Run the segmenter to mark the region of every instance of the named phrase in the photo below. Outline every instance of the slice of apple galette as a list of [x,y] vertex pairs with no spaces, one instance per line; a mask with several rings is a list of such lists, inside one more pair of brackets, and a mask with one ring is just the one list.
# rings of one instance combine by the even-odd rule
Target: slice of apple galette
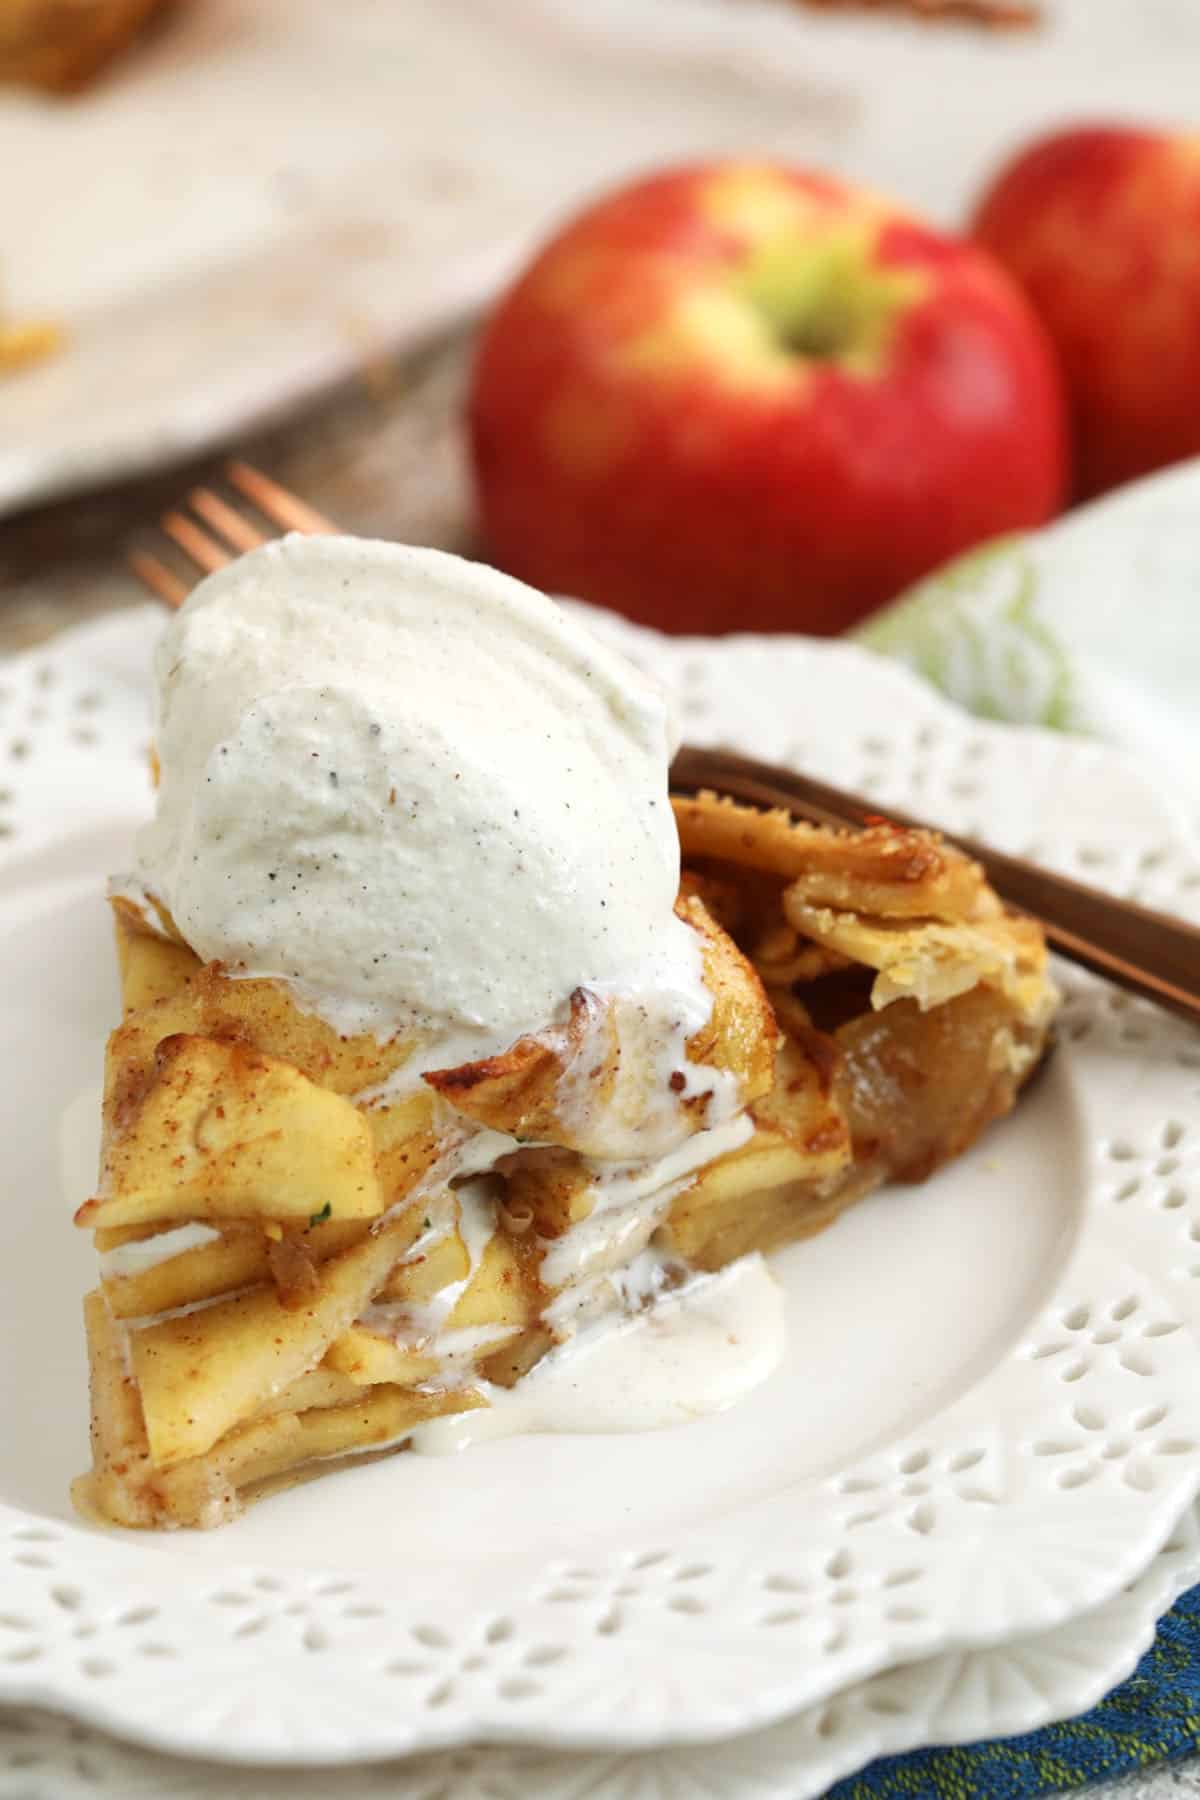
[[[125,1015],[107,1044],[101,1181],[76,1218],[95,1234],[102,1280],[84,1304],[91,1365],[93,1468],[74,1487],[82,1511],[125,1526],[217,1525],[281,1482],[401,1448],[448,1449],[509,1430],[644,1428],[725,1406],[772,1372],[780,1354],[783,1303],[760,1253],[817,1230],[881,1181],[921,1179],[1010,1107],[1042,1051],[1054,1002],[1040,932],[1002,909],[975,865],[929,836],[886,828],[834,834],[704,796],[667,803],[670,728],[657,691],[544,599],[494,573],[433,553],[329,539],[284,541],[209,579],[168,628],[158,662],[159,809],[113,899]],[[620,1345],[622,1383],[605,1374]]]

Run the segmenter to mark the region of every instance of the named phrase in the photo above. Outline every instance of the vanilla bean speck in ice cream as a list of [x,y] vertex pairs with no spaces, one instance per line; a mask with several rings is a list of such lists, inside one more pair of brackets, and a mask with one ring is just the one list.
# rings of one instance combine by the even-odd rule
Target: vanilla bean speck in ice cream
[[696,935],[674,915],[680,854],[666,789],[673,731],[664,695],[644,676],[546,597],[493,570],[444,553],[354,539],[292,537],[250,553],[204,581],[167,627],[157,655],[156,749],[162,771],[156,816],[138,842],[138,878],[198,954],[236,973],[275,976],[341,1031],[473,1033],[497,1047],[562,1017],[577,986],[640,995],[678,1031],[697,1029],[709,1011]]

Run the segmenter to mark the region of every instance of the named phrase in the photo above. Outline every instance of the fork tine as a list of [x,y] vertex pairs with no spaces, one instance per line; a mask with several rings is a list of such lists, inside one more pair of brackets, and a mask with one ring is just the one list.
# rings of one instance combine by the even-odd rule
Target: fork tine
[[212,537],[184,515],[175,510],[162,515],[160,522],[163,531],[205,571],[211,572],[226,565],[232,559],[229,553]]
[[146,587],[172,608],[178,608],[187,597],[191,587],[157,558],[148,552],[136,550],[130,552],[128,558],[129,566]]
[[284,529],[314,535],[336,534],[337,528],[332,522],[250,465],[240,461],[233,461],[226,467],[227,478],[236,489],[255,504],[274,523]]
[[239,552],[245,552],[260,546],[267,541],[266,534],[262,532],[248,519],[210,490],[196,487],[187,498],[192,509],[224,539],[226,543]]
[[[271,532],[260,527],[209,488],[197,487],[188,494],[188,503],[214,535],[176,508],[160,518],[161,529],[205,573],[227,565],[237,555],[269,542]],[[338,526],[256,469],[240,460],[227,465],[228,482],[280,530],[293,530],[308,535],[337,534]],[[144,586],[173,608],[181,605],[195,584],[148,551],[139,549],[128,552],[128,565]]]

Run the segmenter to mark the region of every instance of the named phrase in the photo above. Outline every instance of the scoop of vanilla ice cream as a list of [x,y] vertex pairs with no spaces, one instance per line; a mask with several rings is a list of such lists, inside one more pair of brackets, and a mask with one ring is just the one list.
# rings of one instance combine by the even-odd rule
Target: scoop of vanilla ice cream
[[650,681],[544,596],[488,568],[439,552],[346,538],[287,538],[243,557],[203,582],[167,627],[158,652],[156,746],[162,770],[156,816],[138,841],[139,876],[198,954],[238,972],[286,978],[303,1001],[345,1031],[480,1032],[500,1044],[561,1017],[576,986],[652,992],[682,1017],[704,1009],[696,936],[673,916],[680,856],[666,789],[673,734],[666,699]]

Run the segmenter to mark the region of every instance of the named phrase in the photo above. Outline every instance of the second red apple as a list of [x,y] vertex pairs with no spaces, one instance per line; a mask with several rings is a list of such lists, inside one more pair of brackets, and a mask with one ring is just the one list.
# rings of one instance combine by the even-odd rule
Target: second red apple
[[1074,128],[1046,138],[1023,153],[1001,174],[982,202],[974,225],[977,238],[1020,282],[1055,340],[1068,380],[1075,436],[1077,494],[1087,497],[1200,451],[1200,138],[1120,126]]

